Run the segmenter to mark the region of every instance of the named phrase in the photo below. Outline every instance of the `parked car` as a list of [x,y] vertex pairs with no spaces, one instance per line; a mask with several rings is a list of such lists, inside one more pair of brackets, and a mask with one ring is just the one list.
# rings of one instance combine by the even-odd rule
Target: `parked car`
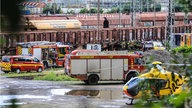
[[5,72],[6,73],[11,71],[15,71],[16,73],[20,73],[22,71],[26,71],[28,72],[33,71],[42,72],[44,69],[43,63],[35,57],[33,56],[27,56],[19,55],[16,55],[12,56],[3,56],[2,59],[1,63],[0,67],[1,65],[1,70]]
[[152,50],[165,50],[165,48],[161,42],[159,41],[145,41],[143,44],[143,51]]

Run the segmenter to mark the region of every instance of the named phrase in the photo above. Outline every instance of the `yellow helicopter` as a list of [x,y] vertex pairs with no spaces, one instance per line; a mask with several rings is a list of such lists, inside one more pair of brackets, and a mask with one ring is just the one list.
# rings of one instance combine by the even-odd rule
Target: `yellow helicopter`
[[[130,105],[131,103],[132,105],[133,100],[137,98],[140,98],[142,95],[151,94],[156,97],[158,98],[162,96],[167,95],[178,94],[185,90],[187,90],[188,87],[186,86],[187,84],[188,79],[181,75],[176,73],[167,71],[163,69],[162,64],[161,62],[157,61],[156,61],[152,63],[153,66],[149,72],[133,78],[128,81],[123,87],[123,92],[128,96],[131,101]],[[127,102],[126,104],[128,104]]]

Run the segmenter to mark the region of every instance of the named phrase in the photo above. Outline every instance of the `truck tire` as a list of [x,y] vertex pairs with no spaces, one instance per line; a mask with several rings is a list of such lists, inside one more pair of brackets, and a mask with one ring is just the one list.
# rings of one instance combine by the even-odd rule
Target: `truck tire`
[[94,75],[90,75],[88,78],[88,81],[87,81],[89,85],[94,85],[98,84],[99,78],[97,75],[93,74]]
[[131,78],[138,76],[139,75],[135,72],[131,73],[129,73],[126,78],[126,82],[124,83],[128,82]]
[[20,73],[21,72],[19,68],[17,68],[16,71],[16,73]]

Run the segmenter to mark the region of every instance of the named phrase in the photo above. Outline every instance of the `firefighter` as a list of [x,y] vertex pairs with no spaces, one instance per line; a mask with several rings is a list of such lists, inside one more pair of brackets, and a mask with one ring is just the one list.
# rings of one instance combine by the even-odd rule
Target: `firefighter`
[[51,63],[56,65],[56,60],[57,54],[55,50],[53,49],[51,49],[50,52],[50,57],[52,61],[53,62]]

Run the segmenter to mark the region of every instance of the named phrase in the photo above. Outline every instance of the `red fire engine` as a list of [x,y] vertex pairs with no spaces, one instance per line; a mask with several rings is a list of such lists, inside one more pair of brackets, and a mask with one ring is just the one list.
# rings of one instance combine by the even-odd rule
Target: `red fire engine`
[[65,73],[72,77],[78,78],[88,84],[97,84],[99,80],[100,81],[123,81],[127,82],[129,80],[133,77],[137,76],[138,74],[144,70],[144,66],[142,64],[142,56],[137,54],[106,54],[106,53],[102,55],[101,54],[97,55],[84,55],[86,54],[80,55],[68,55],[68,56],[65,62]]
[[71,47],[68,45],[64,45],[60,43],[55,42],[41,41],[36,41],[34,42],[27,42],[17,43],[16,52],[17,55],[32,55],[36,57],[43,62],[45,68],[48,68],[50,66],[64,66],[64,58],[65,54],[68,54]]

